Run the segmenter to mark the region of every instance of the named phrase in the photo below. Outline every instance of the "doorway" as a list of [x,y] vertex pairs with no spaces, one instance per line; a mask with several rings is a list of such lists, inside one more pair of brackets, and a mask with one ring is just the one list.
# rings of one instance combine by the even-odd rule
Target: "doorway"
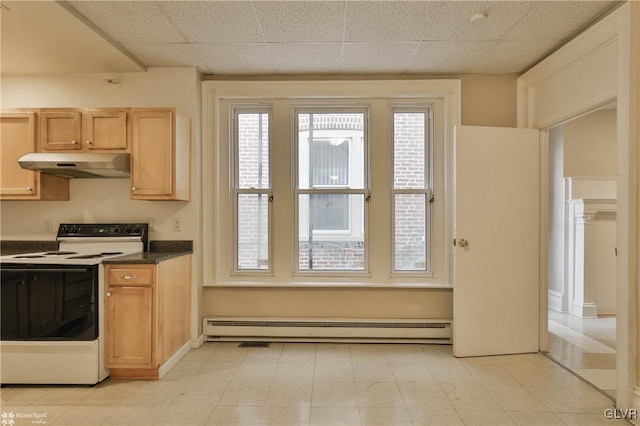
[[616,104],[613,102],[592,112],[549,129],[549,201],[548,276],[548,356],[589,382],[612,398],[616,398],[616,213],[617,197],[616,184],[617,160]]

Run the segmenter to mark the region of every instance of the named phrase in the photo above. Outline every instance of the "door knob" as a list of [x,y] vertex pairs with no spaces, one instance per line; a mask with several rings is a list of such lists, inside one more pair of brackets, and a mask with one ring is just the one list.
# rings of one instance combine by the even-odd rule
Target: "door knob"
[[469,242],[468,241],[464,239],[460,239],[459,241],[458,239],[458,246],[464,248],[469,246]]

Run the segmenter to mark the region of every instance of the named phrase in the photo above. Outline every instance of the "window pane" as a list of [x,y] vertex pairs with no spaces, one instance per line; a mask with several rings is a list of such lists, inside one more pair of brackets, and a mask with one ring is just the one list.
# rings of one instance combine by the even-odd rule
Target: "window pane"
[[427,270],[426,259],[426,198],[424,194],[396,194],[394,199],[395,203],[395,270],[410,271],[423,271]]
[[299,244],[298,249],[299,254],[298,265],[298,270],[347,270],[360,271],[364,270],[364,196],[360,194],[300,194],[298,201]]
[[364,113],[335,113],[331,114],[317,113],[298,114],[298,188],[307,189],[319,187],[335,186],[361,189],[365,186],[364,172]]
[[394,113],[394,188],[425,188],[425,113],[420,112],[418,113]]
[[238,187],[241,189],[256,188],[269,188],[269,113],[239,113],[237,116],[237,131],[238,163],[237,167]]
[[311,150],[310,161],[311,181],[313,187],[320,187],[335,186],[348,187],[349,181],[349,141],[336,145],[326,140],[319,140],[315,139],[311,145]]
[[309,218],[311,228],[316,231],[323,230],[334,230],[349,231],[349,194],[309,194],[309,201],[310,205]]
[[269,223],[268,219],[269,203],[267,194],[239,194],[237,201],[238,228],[237,259],[237,267],[239,270],[252,269],[269,269],[269,252],[268,229]]

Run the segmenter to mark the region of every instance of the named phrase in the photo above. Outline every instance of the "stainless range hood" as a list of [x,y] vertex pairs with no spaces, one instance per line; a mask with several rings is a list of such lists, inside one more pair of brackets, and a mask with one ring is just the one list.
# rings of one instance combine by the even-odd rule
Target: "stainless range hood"
[[21,167],[25,169],[37,171],[67,178],[128,178],[130,174],[130,161],[129,154],[125,153],[119,153],[115,154],[107,153],[29,153],[19,158],[18,162]]

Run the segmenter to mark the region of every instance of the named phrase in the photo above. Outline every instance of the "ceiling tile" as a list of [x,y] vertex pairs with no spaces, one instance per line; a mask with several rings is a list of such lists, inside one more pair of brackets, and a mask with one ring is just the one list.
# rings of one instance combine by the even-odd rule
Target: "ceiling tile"
[[552,2],[535,2],[529,14],[509,31],[505,35],[504,40],[530,40],[534,42],[544,36],[545,39],[565,40],[569,39],[619,2],[609,1],[556,1]]
[[545,57],[559,46],[559,42],[551,40],[545,43],[539,42],[532,48],[531,43],[523,41],[504,41],[498,42],[492,50],[468,71],[472,73],[488,73],[493,74],[520,73],[527,70]]
[[293,1],[289,2],[283,1],[259,1],[252,3],[265,38],[266,42],[295,42],[299,43],[310,42],[342,42],[345,3],[332,1]]
[[184,38],[174,27],[170,21],[155,3],[143,1],[73,1],[69,3],[90,21],[120,43],[139,43],[186,42]]
[[276,43],[267,45],[269,56],[271,60],[276,74],[322,73],[320,74],[335,73],[341,72],[341,60],[342,46],[338,43],[315,44],[291,43]]
[[[83,69],[123,70],[117,56],[133,61],[118,50],[120,43],[147,66],[196,66],[203,72],[241,75],[319,73],[350,73],[367,74],[412,72],[421,73],[508,73],[524,71],[621,2],[617,1],[359,1],[352,0],[336,1],[233,1],[201,0],[116,1],[106,0],[58,2],[48,1],[18,1],[15,5],[29,3],[32,17],[25,20],[28,26],[19,22],[17,13],[2,14],[2,49],[3,73],[10,69],[27,69],[31,72],[77,72]],[[79,40],[89,46],[87,31],[94,31],[83,18],[76,27],[60,16],[48,12],[48,4],[56,4],[67,13],[67,18],[76,20],[80,14],[102,31],[94,37],[101,39],[104,33],[117,42],[112,48],[118,55],[79,55]],[[54,50],[47,48],[55,37],[42,34],[69,34],[70,42],[58,41]],[[9,37],[11,25],[30,28],[27,36]],[[469,18],[479,12],[489,13],[485,20],[470,25]],[[85,62],[93,61],[93,67],[77,67],[78,56]],[[11,2],[0,0],[10,11]],[[43,55],[46,50],[55,51],[55,55]],[[99,49],[85,46],[85,52]],[[48,31],[35,31],[44,26]],[[79,13],[69,12],[74,7]]]
[[465,42],[452,42],[431,41],[421,43],[415,55],[414,61],[409,69],[410,72],[421,73],[466,73],[495,46],[499,42],[491,41]]
[[250,3],[246,2],[206,1],[195,2],[191,1],[183,1],[179,2],[157,2],[159,6],[186,37],[191,42],[209,43],[220,42],[233,42],[237,43],[252,42],[263,42],[259,27],[256,21]]
[[[445,3],[440,9],[436,19],[432,26],[425,36],[425,40],[434,41],[452,41],[467,40],[471,41],[498,40],[522,19],[535,2],[523,1],[470,1],[451,1]],[[469,19],[477,13],[484,13],[488,15],[486,19],[470,24]]]
[[[202,62],[201,58],[197,54],[192,45],[188,43],[130,43],[124,46],[127,50],[147,66],[152,67],[200,66]],[[207,72],[207,69],[200,67],[201,72]]]
[[408,43],[345,43],[343,47],[343,72],[362,73],[404,73],[411,65],[418,43],[406,42]]
[[345,41],[362,41],[366,42],[377,41],[391,42],[402,41],[420,41],[431,25],[443,3],[444,2],[425,2],[407,1],[405,2],[347,2],[347,13],[345,35]]
[[217,44],[193,44],[192,46],[197,55],[203,58],[207,67],[212,74],[227,74],[248,75],[271,74],[274,72],[271,60],[268,54],[265,43],[253,43],[249,44],[233,43],[225,43]]

